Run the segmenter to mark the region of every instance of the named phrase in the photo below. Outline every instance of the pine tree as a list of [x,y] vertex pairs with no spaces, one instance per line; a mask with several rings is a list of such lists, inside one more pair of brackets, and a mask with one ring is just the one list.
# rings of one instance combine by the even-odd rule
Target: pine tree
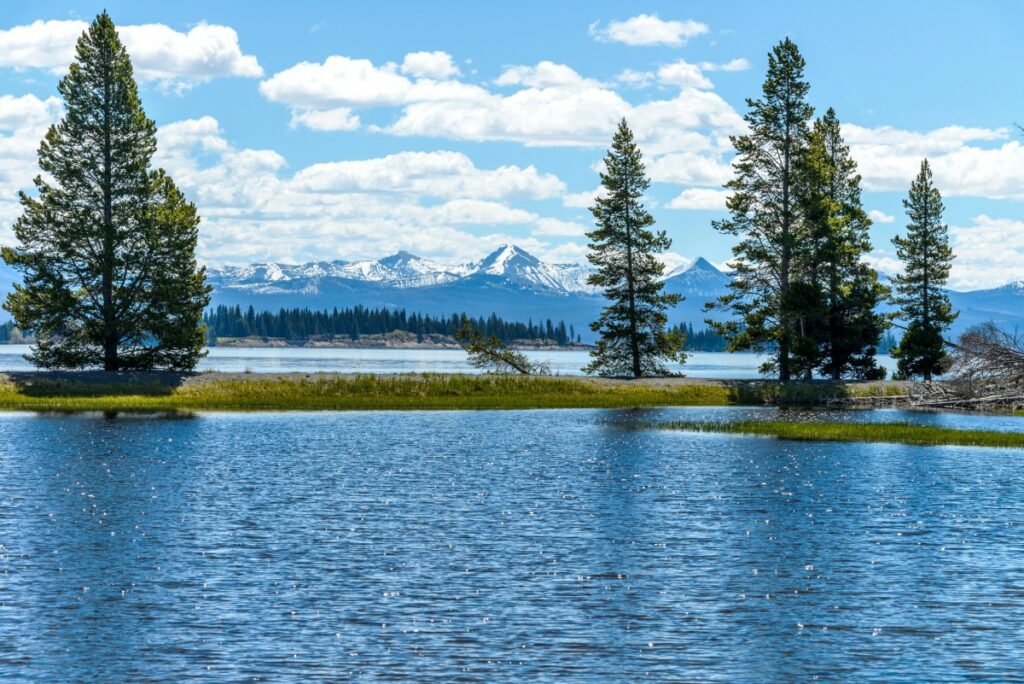
[[877,305],[887,296],[887,289],[878,282],[877,273],[861,260],[872,249],[869,234],[871,222],[862,206],[860,179],[848,147],[843,140],[839,119],[831,107],[823,117],[815,122],[803,162],[801,192],[807,229],[806,290],[821,298],[817,303],[810,300],[800,312],[808,336],[799,338],[804,348],[805,374],[817,369],[835,381],[843,377],[875,380],[882,372],[875,360],[877,345],[888,324],[885,316],[876,312]]
[[210,297],[203,269],[197,267],[194,256],[199,221],[195,210],[162,170],[150,171],[150,161],[156,149],[156,128],[141,107],[129,57],[108,14],[101,13],[77,42],[76,60],[58,86],[67,112],[60,123],[50,128],[39,148],[39,165],[48,178],[36,177],[37,197],[20,194],[24,213],[13,226],[18,248],[3,248],[3,259],[22,272],[24,284],[16,286],[4,305],[21,327],[32,331],[37,341],[30,358],[37,366],[70,368],[101,366],[107,371],[164,368],[184,370],[193,368],[201,356],[204,337],[200,316]]
[[642,198],[650,183],[646,175],[641,153],[624,118],[613,137],[613,143],[604,160],[605,170],[600,176],[607,197],[597,197],[591,211],[598,227],[586,234],[590,240],[588,258],[598,271],[587,278],[589,284],[602,288],[610,303],[590,327],[601,336],[590,356],[594,358],[584,371],[609,376],[629,375],[635,377],[667,374],[664,360],[684,362],[683,341],[677,333],[666,330],[666,309],[681,301],[679,294],[663,294],[660,278],[665,267],[654,255],[670,248],[671,242],[665,232],[652,230],[655,220],[644,208]]
[[948,227],[942,223],[943,205],[939,190],[935,187],[929,162],[923,159],[918,177],[911,184],[908,196],[903,203],[909,219],[907,236],[893,238],[897,253],[904,266],[903,273],[894,278],[896,294],[892,301],[900,307],[900,317],[907,327],[898,346],[890,352],[898,361],[899,372],[904,377],[922,376],[927,382],[945,370],[948,360],[943,333],[957,317],[944,290],[954,256],[948,241]]
[[789,380],[795,371],[791,357],[798,330],[795,308],[806,307],[808,299],[817,304],[818,296],[802,287],[791,293],[791,286],[800,276],[801,250],[807,245],[799,192],[800,162],[806,150],[809,122],[814,110],[807,102],[809,87],[803,76],[805,62],[794,42],[787,38],[774,47],[769,56],[769,65],[761,100],[747,99],[749,134],[731,137],[738,158],[733,163],[737,175],[726,186],[732,193],[727,202],[730,218],[713,223],[717,231],[741,238],[732,250],[735,257],[731,292],[708,308],[722,307],[731,310],[741,320],[723,324],[707,321],[713,328],[728,339],[730,351],[775,349],[775,359],[767,368],[777,370],[780,380]]

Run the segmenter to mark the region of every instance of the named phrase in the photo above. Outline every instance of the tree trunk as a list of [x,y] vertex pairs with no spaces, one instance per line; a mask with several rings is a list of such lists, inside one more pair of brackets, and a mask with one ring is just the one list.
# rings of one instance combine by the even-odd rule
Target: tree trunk
[[790,166],[791,142],[787,124],[787,133],[785,143],[783,174],[783,192],[782,223],[779,297],[779,327],[780,331],[779,342],[779,381],[786,382],[791,379],[790,358],[790,324],[787,300],[789,287],[789,279],[791,264],[791,250],[789,242],[791,227],[790,204]]
[[625,211],[627,262],[627,282],[629,297],[630,342],[633,378],[638,378],[642,376],[642,372],[637,327],[635,299],[635,292],[636,288],[632,249],[632,239],[631,224],[628,202]]
[[113,298],[114,258],[114,232],[112,214],[112,192],[111,95],[111,78],[109,74],[104,89],[104,174],[103,197],[103,247],[102,286],[104,371],[118,371],[118,339]]

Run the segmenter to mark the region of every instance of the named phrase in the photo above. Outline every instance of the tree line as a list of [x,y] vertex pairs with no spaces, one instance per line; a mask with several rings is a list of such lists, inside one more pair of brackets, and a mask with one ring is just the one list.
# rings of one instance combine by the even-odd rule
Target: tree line
[[[257,310],[252,306],[247,307],[219,305],[203,314],[208,345],[216,345],[219,338],[265,337],[293,341],[298,340],[344,338],[357,340],[364,335],[379,335],[398,331],[416,334],[421,343],[426,335],[440,335],[453,337],[467,324],[486,338],[493,337],[505,344],[520,340],[549,340],[562,347],[581,343],[581,335],[575,330],[575,326],[564,321],[520,322],[506,320],[493,313],[488,316],[468,317],[464,314],[433,316],[399,309],[356,307],[327,310],[314,310],[307,308],[283,308],[275,312]],[[724,351],[727,341],[708,328],[695,330],[692,322],[675,326],[674,330],[686,340],[686,349],[697,351]],[[0,325],[0,342],[7,341],[4,330],[14,331],[13,322]]]
[[[454,336],[461,326],[466,315],[434,316],[397,309],[356,307],[319,311],[303,308],[283,308],[275,312],[220,305],[205,313],[203,318],[209,341],[213,343],[220,337],[265,337],[292,340],[343,337],[357,340],[363,335],[378,335],[401,331],[417,334],[419,342],[426,335]],[[519,322],[507,321],[493,313],[489,316],[470,318],[472,325],[487,336],[493,335],[503,342],[519,340],[551,340],[562,347],[580,341],[573,324],[566,325],[565,321]]]

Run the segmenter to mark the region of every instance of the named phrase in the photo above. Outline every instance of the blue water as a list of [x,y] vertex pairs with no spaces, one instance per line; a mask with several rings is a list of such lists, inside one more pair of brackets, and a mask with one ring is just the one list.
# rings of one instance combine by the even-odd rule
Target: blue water
[[[1010,680],[1024,670],[1024,453],[1013,450],[780,442],[771,439],[633,429],[650,420],[773,416],[773,410],[715,408],[629,411],[214,413],[180,417],[0,414],[0,680],[49,681],[594,681],[866,681]],[[1013,419],[943,414],[948,422],[991,423],[1011,430]],[[893,412],[863,412],[859,419],[893,419]]]
[[[465,353],[460,350],[344,349],[318,348],[239,348],[217,347],[208,350],[210,354],[199,362],[199,370],[213,370],[227,372],[275,372],[404,373],[408,372],[469,373],[482,372],[469,364]],[[671,370],[692,377],[731,378],[757,378],[765,356],[746,353],[737,354],[692,352],[685,365],[672,365]],[[533,361],[549,363],[552,373],[578,376],[591,359],[587,351],[530,351],[526,353]],[[34,369],[23,357],[31,350],[28,345],[0,345],[0,371],[24,371]],[[889,356],[881,356],[878,361],[892,372],[896,364]]]

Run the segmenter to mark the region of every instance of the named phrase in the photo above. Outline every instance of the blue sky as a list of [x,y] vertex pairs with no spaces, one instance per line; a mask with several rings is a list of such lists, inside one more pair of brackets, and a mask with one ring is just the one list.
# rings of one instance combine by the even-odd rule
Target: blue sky
[[[669,266],[703,255],[719,264],[728,260],[731,240],[714,232],[710,222],[720,214],[731,155],[726,136],[741,131],[746,98],[758,96],[770,47],[789,35],[804,53],[815,108],[836,107],[865,178],[865,206],[876,215],[874,262],[887,271],[896,268],[889,240],[905,221],[900,201],[923,156],[932,159],[959,258],[952,279],[957,287],[981,287],[1024,278],[1024,149],[1013,123],[1024,120],[1024,97],[1019,86],[1024,5],[1010,2],[865,2],[487,3],[213,3],[184,1],[172,3],[106,2],[135,62],[146,110],[161,128],[159,157],[203,214],[201,257],[210,263],[376,257],[402,249],[446,261],[478,258],[502,241],[514,241],[548,260],[582,260],[589,217],[585,204],[597,186],[596,168],[618,116],[627,116],[637,132],[654,180],[649,199],[655,218],[674,240]],[[61,114],[55,88],[82,20],[92,20],[99,5],[38,1],[8,6],[0,23],[0,242],[9,242],[17,189],[29,188],[39,136]]]

